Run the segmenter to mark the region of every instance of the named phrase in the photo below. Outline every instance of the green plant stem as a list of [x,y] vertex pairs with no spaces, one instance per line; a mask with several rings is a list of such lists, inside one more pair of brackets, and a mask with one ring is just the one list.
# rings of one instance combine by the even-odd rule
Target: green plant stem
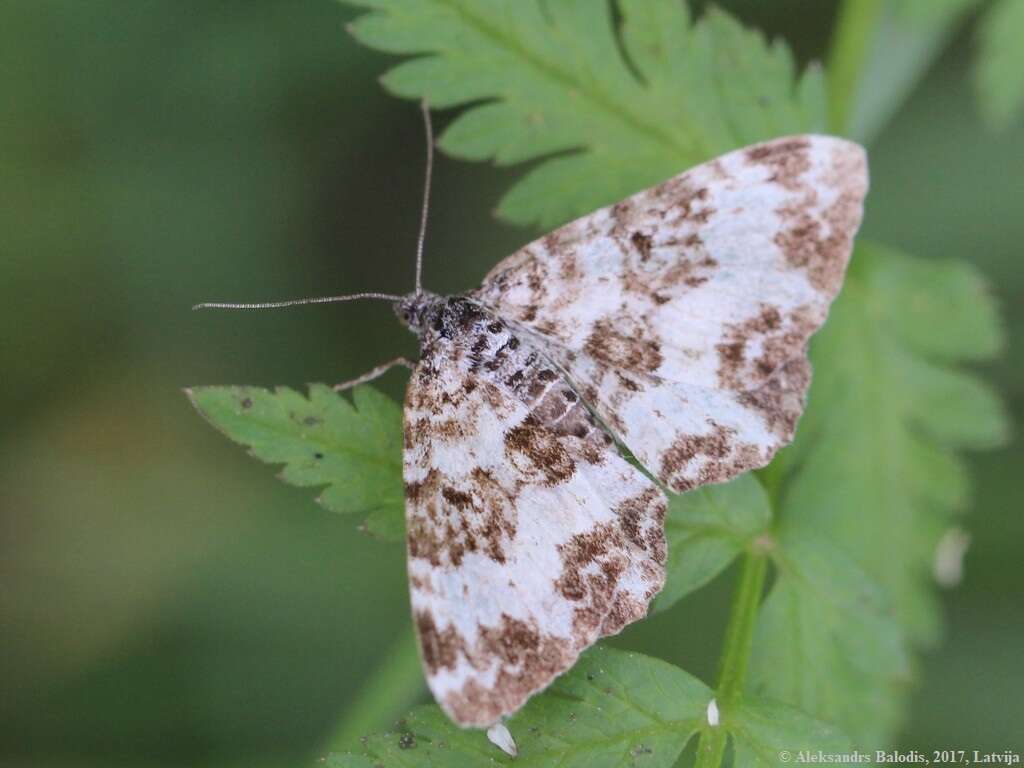
[[844,0],[840,7],[829,53],[827,71],[829,99],[828,108],[828,126],[830,131],[837,134],[843,134],[847,132],[863,70],[880,17],[884,10],[884,0]]
[[[767,556],[760,552],[748,552],[744,558],[725,636],[716,692],[716,702],[723,717],[727,718],[730,708],[741,698],[746,682],[746,676],[756,620],[767,573]],[[726,730],[720,726],[707,726],[701,735],[698,750],[696,768],[717,768],[721,765],[726,745]]]
[[398,637],[350,705],[345,714],[326,743],[328,751],[349,751],[358,748],[360,738],[376,731],[404,713],[423,693],[425,689],[417,644],[410,625]]
[[784,481],[787,473],[786,461],[786,454],[777,455],[769,465],[755,472],[758,480],[764,489],[770,503],[771,509],[779,509]]

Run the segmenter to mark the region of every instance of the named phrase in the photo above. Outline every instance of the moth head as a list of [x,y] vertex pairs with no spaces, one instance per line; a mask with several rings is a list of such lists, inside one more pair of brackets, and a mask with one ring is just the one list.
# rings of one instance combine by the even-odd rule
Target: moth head
[[394,303],[393,307],[397,317],[402,323],[417,335],[421,333],[427,321],[430,308],[437,303],[438,297],[430,292],[420,291],[404,296]]

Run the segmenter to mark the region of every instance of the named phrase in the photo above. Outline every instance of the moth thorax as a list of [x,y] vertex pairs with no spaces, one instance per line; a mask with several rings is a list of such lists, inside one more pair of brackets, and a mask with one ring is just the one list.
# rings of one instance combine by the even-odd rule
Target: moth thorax
[[420,334],[429,318],[431,308],[435,306],[441,299],[437,295],[429,292],[422,291],[417,293],[410,293],[403,297],[393,305],[396,315],[403,324],[416,334]]

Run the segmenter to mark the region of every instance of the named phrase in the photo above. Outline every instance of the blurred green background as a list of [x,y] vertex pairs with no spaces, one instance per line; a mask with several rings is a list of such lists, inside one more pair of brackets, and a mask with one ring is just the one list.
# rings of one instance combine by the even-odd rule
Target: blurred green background
[[[7,766],[303,766],[328,750],[356,695],[409,625],[402,551],[359,534],[355,519],[329,514],[211,430],[191,409],[180,387],[205,383],[293,384],[341,381],[416,346],[385,304],[339,305],[262,313],[191,313],[189,306],[200,300],[256,300],[369,290],[404,292],[410,288],[424,154],[417,108],[384,95],[375,80],[389,61],[358,46],[342,29],[353,12],[328,0],[4,0],[0,8],[0,386],[5,404],[0,421],[0,764]],[[1024,127],[993,135],[979,121],[969,80],[972,28],[967,25],[871,148],[873,181],[865,233],[920,256],[968,258],[988,275],[1005,311],[1011,344],[1003,360],[982,372],[1004,392],[1017,424],[1024,410],[1024,268]],[[1024,750],[1024,582],[1020,480],[1024,452],[1019,443],[972,457],[976,497],[967,521],[973,536],[964,583],[946,595],[948,630],[944,642],[924,657],[902,747]],[[434,291],[453,292],[473,286],[494,262],[533,235],[495,221],[490,211],[508,180],[521,173],[441,159],[436,172],[425,281]],[[731,573],[679,606],[626,632],[614,642],[669,659],[706,679],[713,677]],[[724,3],[748,22],[786,37],[803,61],[823,56],[835,6],[831,2]],[[404,377],[395,372],[379,385],[399,399]]]

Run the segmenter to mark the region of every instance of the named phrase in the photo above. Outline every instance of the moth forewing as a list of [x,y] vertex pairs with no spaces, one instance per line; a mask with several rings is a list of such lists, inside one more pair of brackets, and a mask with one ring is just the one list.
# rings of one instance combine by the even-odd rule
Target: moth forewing
[[461,725],[489,726],[514,710],[573,664],[579,653],[598,639],[645,615],[648,603],[664,583],[665,542],[662,528],[667,500],[655,484],[618,454],[613,443],[570,386],[531,341],[470,299],[433,297],[421,335],[422,358],[410,382],[406,400],[405,459],[410,590],[429,687],[445,711]]
[[867,187],[866,157],[861,146],[834,137],[806,135],[784,138],[732,152],[567,225],[521,249],[494,267],[475,296],[496,314],[542,337],[549,353],[577,384],[600,418],[651,472],[675,491],[683,491],[764,465],[793,437],[811,375],[806,350],[809,337],[820,327],[843,280]]

